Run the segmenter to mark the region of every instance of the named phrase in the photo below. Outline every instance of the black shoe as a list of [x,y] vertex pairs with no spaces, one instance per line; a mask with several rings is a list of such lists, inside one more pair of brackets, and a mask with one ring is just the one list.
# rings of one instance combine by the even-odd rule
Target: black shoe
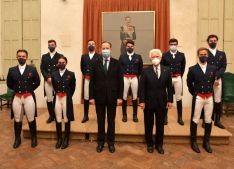
[[54,117],[49,116],[49,117],[46,122],[48,124],[54,121]]
[[156,145],[156,150],[157,150],[159,154],[164,154],[164,148],[163,150],[162,146],[158,145],[157,147]]
[[60,137],[59,139],[58,137],[55,147],[57,149],[61,148],[63,142],[62,141],[62,137]]
[[89,117],[88,116],[84,116],[81,122],[82,123],[84,123],[88,121],[89,119]]
[[30,122],[29,123],[29,127],[31,135],[31,147],[33,148],[37,146],[38,145],[37,140],[37,134],[36,125],[36,121],[34,118],[34,121]]
[[154,149],[153,146],[147,146],[147,152],[149,153],[153,153]]
[[220,121],[216,122],[215,121],[214,125],[222,129],[226,129],[225,128]]
[[191,145],[192,150],[197,153],[200,153],[199,146],[198,148],[197,142],[192,142]]
[[127,115],[123,115],[122,120],[122,122],[127,122]]
[[22,126],[22,122],[14,122],[15,137],[15,140],[13,146],[14,149],[18,148],[21,144],[21,134]]
[[179,118],[177,122],[181,125],[183,126],[184,125],[184,121],[180,118],[180,120]]
[[99,144],[98,145],[96,148],[96,151],[99,153],[101,153],[104,147],[103,145]]
[[115,146],[113,145],[109,145],[109,151],[110,153],[114,153],[115,151]]
[[134,122],[138,122],[138,119],[137,114],[133,114],[133,120]]
[[62,144],[61,149],[66,149],[69,145],[70,130],[70,121],[69,121],[65,123],[65,128],[64,139]]
[[221,102],[219,103],[215,103],[214,106],[214,116],[215,114],[214,118],[215,116],[215,121],[214,125],[222,129],[226,129],[225,128],[222,124],[220,120],[222,112],[222,103]]

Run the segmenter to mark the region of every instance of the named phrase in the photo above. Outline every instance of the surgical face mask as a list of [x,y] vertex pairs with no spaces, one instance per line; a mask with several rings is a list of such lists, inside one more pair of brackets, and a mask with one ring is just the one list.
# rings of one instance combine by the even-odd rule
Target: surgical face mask
[[177,45],[170,45],[170,49],[172,52],[176,52],[177,50]]
[[64,70],[66,66],[66,64],[64,63],[58,63],[58,68],[62,70]]
[[104,58],[108,58],[110,55],[110,50],[109,49],[106,49],[102,50],[102,55]]
[[130,53],[132,53],[134,49],[130,47],[128,49],[127,47],[127,52]]
[[153,60],[152,58],[152,64],[156,66],[160,64],[159,63],[161,62],[161,59],[157,58],[154,58]]
[[26,59],[22,58],[18,58],[18,62],[21,66],[25,64],[26,63]]
[[48,47],[48,48],[51,53],[55,51],[55,47]]
[[218,44],[214,42],[210,42],[212,43],[209,43],[209,47],[212,49],[215,49],[217,45]]
[[91,46],[88,46],[88,50],[91,52],[92,52],[96,49],[95,48],[93,45],[89,45]]
[[203,55],[199,57],[200,62],[203,63],[207,62],[207,56]]

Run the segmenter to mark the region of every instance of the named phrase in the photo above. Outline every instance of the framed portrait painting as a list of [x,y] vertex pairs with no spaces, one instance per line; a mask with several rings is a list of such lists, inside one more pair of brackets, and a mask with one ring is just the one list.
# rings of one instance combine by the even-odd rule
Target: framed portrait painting
[[155,11],[128,11],[124,12],[120,12],[102,12],[102,41],[108,41],[112,43],[112,57],[118,59],[121,53],[126,52],[126,44],[127,40],[133,40],[135,43],[135,52],[141,55],[145,65],[150,63],[148,55],[150,50],[154,48],[155,44]]

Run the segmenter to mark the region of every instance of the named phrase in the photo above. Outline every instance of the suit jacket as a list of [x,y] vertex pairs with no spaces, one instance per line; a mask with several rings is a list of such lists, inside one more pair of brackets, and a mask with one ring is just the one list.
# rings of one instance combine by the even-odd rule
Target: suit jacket
[[[67,112],[67,118],[71,121],[75,120],[74,119],[73,102],[72,97],[75,91],[76,85],[76,81],[75,74],[72,72],[66,69],[66,70],[63,75],[63,76],[60,75],[59,70],[52,73],[52,83],[55,93],[64,92],[66,92],[67,96],[67,108],[66,106]],[[56,101],[56,97],[54,97],[54,104]]]
[[95,53],[92,59],[90,59],[89,54],[83,54],[81,57],[80,68],[83,75],[90,75],[90,74],[92,71],[94,62],[96,62],[100,56],[98,53]]
[[140,75],[142,71],[143,65],[143,63],[141,55],[135,54],[135,52],[132,56],[132,58],[133,59],[129,60],[129,57],[126,52],[125,54],[120,55],[119,61],[121,66],[122,73],[125,74]]
[[208,54],[208,58],[207,63],[211,65],[214,65],[216,68],[216,79],[217,79],[221,78],[224,73],[226,69],[227,63],[226,55],[225,52],[217,50],[216,53],[215,57],[209,50]]
[[[34,90],[36,90],[40,84],[40,78],[36,69],[37,68],[31,67],[33,66],[26,65],[25,69],[22,75],[21,76],[20,71],[18,65],[14,67],[11,67],[8,72],[7,79],[7,86],[14,91],[12,100],[13,99],[15,95],[15,93],[31,93],[34,99],[35,105],[36,107],[36,98],[34,92]],[[13,108],[11,111],[11,118],[13,118],[14,117]],[[35,116],[37,116],[37,111],[35,112]],[[35,110],[38,110],[36,108],[35,106]]]
[[41,64],[40,66],[41,72],[45,81],[47,81],[48,78],[52,76],[51,75],[54,71],[58,70],[57,66],[58,60],[62,55],[62,54],[56,52],[52,59],[51,58],[50,53],[49,53],[42,55]]
[[139,95],[140,103],[145,103],[145,109],[155,109],[157,105],[159,105],[162,111],[166,110],[166,106],[167,102],[173,102],[172,82],[172,80],[169,68],[165,67],[166,66],[161,65],[161,74],[159,80],[156,76],[153,66],[150,66],[144,69],[143,69],[140,80],[139,91]]
[[163,54],[161,64],[170,68],[171,74],[181,74],[181,78],[183,76],[185,69],[186,61],[184,53],[182,53],[178,51],[177,52],[175,55],[175,59],[174,60],[173,56],[169,50],[168,52],[167,52]]
[[114,58],[110,58],[108,70],[107,74],[105,73],[103,63],[103,58],[101,58],[96,62],[95,62],[91,76],[90,83],[90,99],[95,99],[95,103],[98,104],[103,104],[116,105],[117,103],[117,98],[122,99],[123,91],[123,79],[119,62],[115,59]]

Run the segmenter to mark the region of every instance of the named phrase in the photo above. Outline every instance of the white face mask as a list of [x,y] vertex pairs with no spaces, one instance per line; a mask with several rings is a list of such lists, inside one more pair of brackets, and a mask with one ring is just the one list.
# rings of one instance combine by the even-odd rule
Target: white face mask
[[158,66],[156,65],[160,65],[159,64],[161,61],[162,60],[158,58],[154,58],[153,60],[152,58],[152,64]]
[[172,52],[176,52],[177,50],[177,46],[175,45],[170,45],[170,49]]

